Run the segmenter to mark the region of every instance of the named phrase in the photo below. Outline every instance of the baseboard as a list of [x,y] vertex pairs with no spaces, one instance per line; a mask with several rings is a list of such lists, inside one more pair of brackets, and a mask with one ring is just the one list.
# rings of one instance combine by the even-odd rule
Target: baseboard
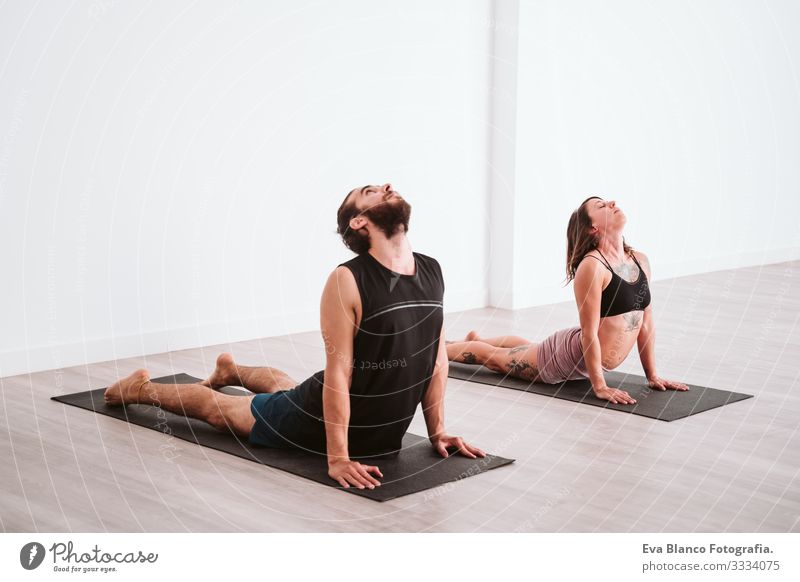
[[[0,352],[0,378],[36,372],[174,351],[319,330],[319,313],[315,310],[230,322],[214,322],[188,327],[146,332],[137,334],[90,339],[83,341]],[[447,312],[460,311],[482,307],[487,304],[487,291],[482,289],[447,290],[445,305]]]
[[[0,378],[48,370],[173,351],[318,330],[319,313],[315,310],[270,316],[257,319],[209,323],[188,327],[93,339],[83,341],[0,352]],[[685,260],[656,265],[654,281],[730,269],[741,268],[800,260],[800,246],[782,249],[737,253],[719,257]],[[559,303],[573,299],[571,289],[549,286],[529,288],[505,298],[516,309]],[[489,289],[470,289],[462,290],[448,289],[445,298],[445,312],[456,312],[489,306]]]
[[310,311],[228,322],[216,322],[187,327],[100,338],[88,339],[83,341],[0,352],[0,378],[41,371],[75,366],[212,345],[224,344],[301,332],[317,329],[319,325],[319,313]]
[[[742,252],[728,255],[661,263],[653,263],[654,274],[653,279],[655,281],[725,270],[767,265],[791,261],[800,260],[800,246],[780,249]],[[503,308],[520,309],[541,306],[575,300],[571,286],[548,286],[532,286],[512,294],[510,292],[505,298]]]
[[800,246],[787,248],[741,252],[722,256],[684,260],[664,263],[653,265],[655,281],[693,275],[733,269],[767,265],[800,260]]
[[446,288],[444,300],[444,307],[446,313],[485,307],[488,303],[488,289],[482,288],[465,289],[463,290]]

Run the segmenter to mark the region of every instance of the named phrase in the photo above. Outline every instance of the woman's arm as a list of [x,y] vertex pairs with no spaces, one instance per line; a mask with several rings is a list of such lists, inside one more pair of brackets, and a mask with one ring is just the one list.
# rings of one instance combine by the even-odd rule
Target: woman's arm
[[[650,387],[661,390],[672,389],[683,391],[688,390],[688,385],[663,379],[657,375],[655,357],[655,326],[651,304],[644,311],[643,321],[637,337],[637,346],[642,367]],[[635,255],[640,265],[644,270],[649,283],[651,280],[651,268],[647,256],[643,253],[636,251]]]
[[[655,355],[654,347],[655,341],[655,329],[652,312],[652,306],[649,306],[644,310],[643,321],[637,337],[637,345],[641,363],[646,376],[648,380],[652,377],[656,376]],[[647,278],[648,284],[651,280],[651,272],[649,260],[645,254],[638,251],[632,251],[640,266],[645,272]]]
[[637,337],[637,345],[642,366],[648,381],[653,377],[656,377],[655,352],[654,348],[655,340],[655,329],[652,314],[652,309],[649,305],[644,311],[643,322]]
[[592,259],[582,261],[577,270],[574,282],[574,291],[580,319],[582,349],[587,370],[595,395],[599,398],[611,401],[613,403],[632,404],[636,402],[627,392],[613,388],[608,387],[603,376],[602,356],[598,333],[600,322],[600,311],[604,272],[601,264],[597,261]]

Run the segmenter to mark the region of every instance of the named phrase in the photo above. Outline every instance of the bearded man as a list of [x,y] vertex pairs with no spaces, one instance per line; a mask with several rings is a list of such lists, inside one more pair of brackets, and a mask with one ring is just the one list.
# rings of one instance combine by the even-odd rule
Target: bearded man
[[[221,430],[232,432],[258,446],[301,449],[327,456],[329,476],[344,487],[373,488],[380,485],[381,472],[377,466],[359,462],[359,458],[391,455],[399,453],[403,437],[421,402],[431,445],[445,458],[449,449],[471,458],[486,456],[483,451],[444,431],[444,398],[448,367],[443,330],[442,302],[444,285],[441,268],[435,259],[412,251],[407,236],[411,207],[389,184],[358,187],[347,194],[337,213],[338,232],[346,246],[358,256],[339,266],[330,274],[321,297],[321,331],[326,350],[326,368],[299,384],[278,368],[239,366],[229,353],[219,355],[214,372],[202,384],[161,384],[150,382],[147,370],[138,370],[109,387],[104,394],[107,404],[154,404],[174,413],[200,419]],[[235,396],[216,392],[217,387],[240,385],[255,395]]]

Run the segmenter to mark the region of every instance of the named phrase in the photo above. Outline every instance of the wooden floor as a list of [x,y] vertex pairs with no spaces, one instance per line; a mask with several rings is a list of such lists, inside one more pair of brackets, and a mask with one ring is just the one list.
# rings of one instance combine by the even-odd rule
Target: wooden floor
[[[516,391],[449,380],[446,407],[449,430],[494,453],[516,458],[516,463],[439,489],[377,504],[276,470],[49,400],[52,395],[101,387],[138,367],[147,367],[153,376],[182,372],[205,377],[220,350],[231,350],[242,364],[278,366],[300,380],[323,366],[323,348],[316,332],[189,350],[2,379],[0,411],[0,529],[7,532],[120,531],[174,532],[223,531],[328,531],[759,532],[800,532],[800,400],[798,376],[800,357],[800,261],[681,278],[653,283],[657,328],[657,363],[662,376],[702,385],[755,394],[754,398],[669,423]],[[447,315],[448,337],[455,338],[474,328],[485,334],[512,332],[535,340],[578,320],[573,306],[567,303],[512,312],[487,308]],[[623,365],[622,370],[641,373],[635,353]],[[425,434],[420,413],[412,423],[412,433]]]

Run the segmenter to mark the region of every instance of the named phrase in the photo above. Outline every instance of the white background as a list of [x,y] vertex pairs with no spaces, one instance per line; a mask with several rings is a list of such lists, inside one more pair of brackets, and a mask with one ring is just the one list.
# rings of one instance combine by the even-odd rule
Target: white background
[[[5,580],[161,580],[218,578],[246,579],[256,575],[268,580],[349,580],[365,578],[393,581],[422,580],[511,580],[565,579],[625,582],[631,580],[679,581],[712,580],[780,581],[797,579],[797,537],[786,534],[613,534],[596,532],[588,534],[472,534],[469,538],[455,534],[406,535],[402,534],[305,534],[301,536],[278,534],[6,534],[0,537],[0,572]],[[116,573],[54,572],[54,566],[64,567],[63,553],[54,561],[50,548],[56,543],[65,545],[72,540],[74,554],[91,553],[96,545],[102,553],[158,553],[156,563],[116,565]],[[657,570],[643,573],[643,564],[716,564],[742,561],[779,561],[779,569],[739,571],[666,572]],[[29,572],[20,567],[20,549],[28,542],[40,542],[48,552],[39,568]],[[734,547],[766,545],[772,553],[749,553],[738,556],[733,553],[709,553],[710,545]],[[704,549],[705,553],[667,554],[667,543]],[[643,553],[644,545],[662,548],[662,553]]]
[[5,281],[1,289],[0,376],[129,356],[315,329],[321,285],[333,267],[350,256],[335,234],[335,210],[350,187],[389,180],[414,205],[410,237],[415,250],[438,257],[446,275],[448,312],[492,305],[517,308],[570,299],[572,289],[563,287],[566,221],[572,209],[591,193],[617,200],[629,216],[628,241],[649,254],[657,278],[800,258],[800,37],[800,4],[790,0],[703,2],[582,1],[298,2],[17,2],[0,7],[0,250]]

